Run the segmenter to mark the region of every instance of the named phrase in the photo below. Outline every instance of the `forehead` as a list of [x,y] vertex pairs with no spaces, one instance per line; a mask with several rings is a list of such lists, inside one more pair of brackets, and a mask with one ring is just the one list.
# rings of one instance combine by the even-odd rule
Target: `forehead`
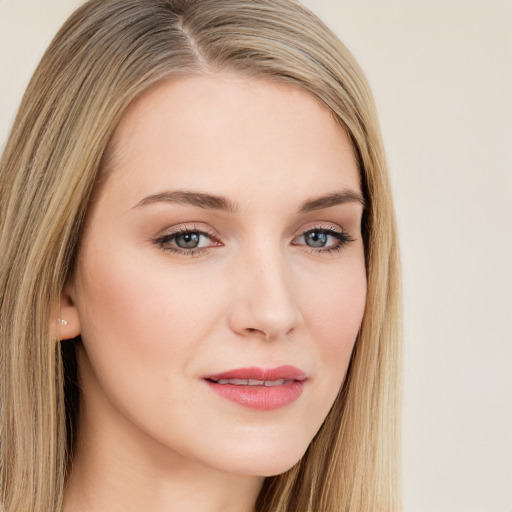
[[230,188],[255,186],[265,180],[267,187],[283,188],[283,183],[305,189],[326,186],[348,187],[359,190],[359,175],[355,155],[349,137],[328,109],[309,93],[293,85],[262,78],[251,78],[224,72],[213,75],[196,75],[169,79],[152,87],[132,103],[115,131],[109,150],[107,172],[118,178],[113,181],[118,183],[129,182],[132,190],[124,193],[140,195],[165,186],[176,188],[208,188],[208,192],[226,195]]

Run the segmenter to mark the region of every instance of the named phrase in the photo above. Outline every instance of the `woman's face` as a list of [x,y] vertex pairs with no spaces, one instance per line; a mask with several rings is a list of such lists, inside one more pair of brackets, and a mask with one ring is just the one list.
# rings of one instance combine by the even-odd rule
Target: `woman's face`
[[325,419],[343,382],[364,311],[366,292],[364,249],[360,229],[363,206],[356,160],[348,138],[327,109],[301,89],[263,79],[250,79],[226,73],[209,76],[183,77],[157,85],[140,97],[129,109],[115,133],[110,153],[107,180],[88,216],[76,272],[64,291],[63,317],[83,336],[78,356],[83,402],[83,421],[98,434],[95,442],[118,439],[161,461],[190,462],[232,473],[263,476],[281,473],[298,461]]

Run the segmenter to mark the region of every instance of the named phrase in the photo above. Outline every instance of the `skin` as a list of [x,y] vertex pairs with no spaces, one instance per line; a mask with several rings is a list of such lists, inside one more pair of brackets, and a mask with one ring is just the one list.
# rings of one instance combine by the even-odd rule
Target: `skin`
[[[251,512],[265,476],[284,473],[300,459],[327,415],[342,384],[364,312],[366,289],[364,250],[360,229],[363,207],[356,199],[299,214],[300,205],[314,197],[349,191],[361,195],[357,164],[349,139],[327,109],[306,92],[290,85],[226,73],[184,77],[156,85],[132,104],[116,130],[109,152],[109,177],[88,215],[76,269],[61,296],[61,315],[69,324],[60,326],[62,339],[81,334],[83,343],[78,350],[79,375],[83,398],[78,443],[65,496],[64,511]],[[205,375],[248,366],[271,368],[284,364],[294,365],[309,376],[297,401],[270,412],[244,408],[212,392],[202,379]],[[171,190],[192,191],[222,196],[236,205],[236,212],[159,200],[141,204],[145,197]],[[200,253],[176,254],[178,238],[154,241],[179,229],[208,231],[200,240]],[[311,247],[311,230],[323,233],[324,247]],[[335,251],[338,241],[328,229],[352,238]]]

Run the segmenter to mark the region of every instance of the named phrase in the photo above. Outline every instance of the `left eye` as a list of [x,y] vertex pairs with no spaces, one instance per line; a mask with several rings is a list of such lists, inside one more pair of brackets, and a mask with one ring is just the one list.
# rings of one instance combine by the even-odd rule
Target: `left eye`
[[328,248],[339,245],[344,242],[344,234],[332,230],[318,229],[313,229],[303,233],[300,237],[297,238],[297,243],[306,245],[313,248]]

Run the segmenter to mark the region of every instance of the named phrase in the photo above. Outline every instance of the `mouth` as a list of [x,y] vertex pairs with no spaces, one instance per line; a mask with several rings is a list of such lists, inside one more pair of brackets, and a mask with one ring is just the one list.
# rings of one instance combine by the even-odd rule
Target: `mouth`
[[213,379],[205,379],[210,382],[222,385],[231,384],[229,385],[248,386],[262,386],[271,387],[284,385],[295,381],[291,380],[280,379],[276,380],[266,380],[266,381],[255,379],[221,379],[217,381]]
[[283,407],[297,400],[302,394],[307,377],[304,372],[295,367],[286,365],[271,369],[262,369],[257,367],[243,368],[232,370],[218,374],[202,377],[207,385],[220,396],[247,408],[267,411]]
[[230,370],[217,374],[208,375],[203,378],[217,382],[224,381],[245,381],[243,382],[231,382],[232,384],[247,385],[263,385],[261,383],[283,381],[303,381],[307,379],[307,375],[302,370],[290,365],[283,365],[275,368],[265,369],[257,367],[249,367]]

